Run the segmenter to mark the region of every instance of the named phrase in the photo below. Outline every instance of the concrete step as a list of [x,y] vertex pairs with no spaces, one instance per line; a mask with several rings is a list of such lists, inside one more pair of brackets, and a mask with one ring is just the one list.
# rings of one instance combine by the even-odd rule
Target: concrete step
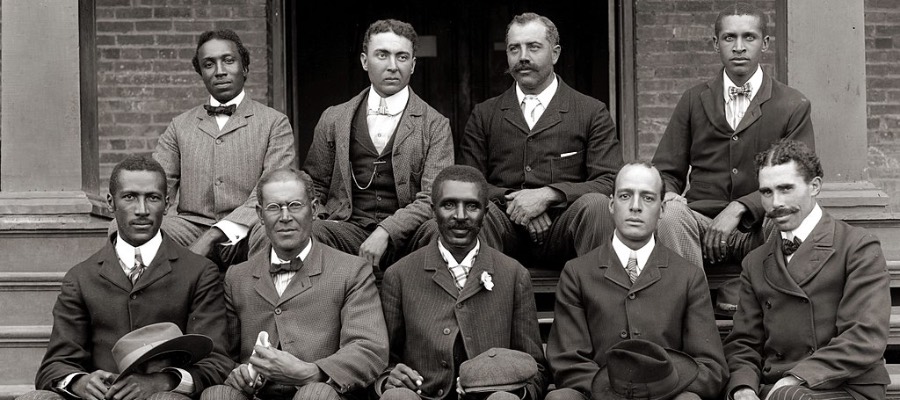
[[33,383],[36,372],[45,352],[52,327],[48,325],[34,325],[30,326],[0,326],[0,359],[5,361],[0,363],[0,383],[8,385],[29,385]]
[[33,390],[34,388],[33,384],[24,385],[8,385],[0,384],[0,400],[13,400],[17,397],[26,393]]
[[105,226],[88,229],[78,229],[63,227],[44,230],[0,230],[0,272],[64,272],[73,266],[89,257],[104,245],[107,231]]
[[63,272],[0,272],[0,320],[5,325],[52,325],[52,308],[60,291]]

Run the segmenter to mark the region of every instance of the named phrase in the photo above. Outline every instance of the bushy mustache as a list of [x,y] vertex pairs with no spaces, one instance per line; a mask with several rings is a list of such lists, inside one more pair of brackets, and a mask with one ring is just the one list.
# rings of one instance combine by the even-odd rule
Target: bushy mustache
[[782,207],[777,207],[765,213],[766,217],[771,218],[776,218],[799,212],[799,208],[794,206],[784,206]]
[[513,66],[507,69],[506,72],[507,74],[511,74],[514,72],[519,72],[525,70],[533,70],[530,61],[525,60],[521,60],[518,62]]

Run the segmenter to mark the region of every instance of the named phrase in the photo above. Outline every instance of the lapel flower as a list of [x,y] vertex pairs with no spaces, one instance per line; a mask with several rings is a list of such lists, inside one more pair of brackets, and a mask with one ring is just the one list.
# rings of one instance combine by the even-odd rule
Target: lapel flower
[[486,290],[491,291],[494,285],[492,281],[492,277],[488,272],[484,271],[481,275],[481,282],[483,286],[484,286]]

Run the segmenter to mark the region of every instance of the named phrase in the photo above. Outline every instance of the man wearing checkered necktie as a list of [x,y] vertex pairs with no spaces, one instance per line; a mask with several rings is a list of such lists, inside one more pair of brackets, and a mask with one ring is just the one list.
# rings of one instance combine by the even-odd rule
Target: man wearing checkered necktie
[[780,139],[785,138],[802,141],[814,149],[815,144],[810,103],[802,93],[775,80],[759,63],[763,55],[768,49],[767,18],[758,8],[745,4],[728,5],[715,20],[713,44],[725,68],[713,78],[686,91],[676,106],[653,158],[653,163],[663,174],[667,191],[667,210],[659,227],[659,241],[700,268],[705,261],[710,264],[739,263],[745,254],[763,242],[773,226],[764,219],[752,157]]

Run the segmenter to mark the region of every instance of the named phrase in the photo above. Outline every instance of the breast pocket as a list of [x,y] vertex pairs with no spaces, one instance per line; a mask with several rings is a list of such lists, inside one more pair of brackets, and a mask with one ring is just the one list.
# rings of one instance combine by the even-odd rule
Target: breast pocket
[[562,153],[566,156],[550,159],[551,167],[551,183],[566,182],[579,182],[584,180],[584,164],[583,159],[584,153],[580,151],[573,154]]

